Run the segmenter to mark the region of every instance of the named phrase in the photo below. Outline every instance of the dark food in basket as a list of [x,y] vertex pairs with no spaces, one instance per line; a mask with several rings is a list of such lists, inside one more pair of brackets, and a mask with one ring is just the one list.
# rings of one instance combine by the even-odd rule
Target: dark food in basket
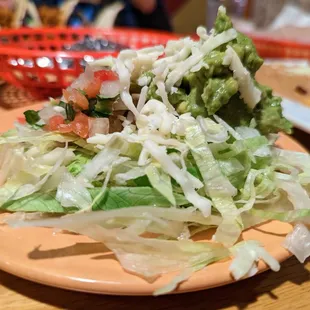
[[86,35],[83,40],[76,43],[70,46],[66,45],[64,47],[65,50],[74,51],[102,51],[106,50],[111,51],[118,51],[129,48],[130,47],[126,46],[104,39],[98,38],[92,38],[91,36],[87,35]]
[[[97,38],[95,39],[88,35],[86,35],[83,40],[73,44],[74,45],[64,45],[62,49],[69,51],[120,51],[130,47],[123,45],[104,39]],[[60,57],[56,60],[59,64],[60,69],[65,70],[69,68],[72,68],[74,64],[72,59],[64,58]],[[42,68],[50,67],[54,67],[53,61],[47,57],[42,57],[37,59],[37,65]],[[34,66],[32,59],[23,59],[19,58],[18,62],[15,60],[11,60],[10,63],[14,65],[21,64],[26,67],[30,68]],[[80,63],[83,68],[85,65],[85,59],[82,59]]]

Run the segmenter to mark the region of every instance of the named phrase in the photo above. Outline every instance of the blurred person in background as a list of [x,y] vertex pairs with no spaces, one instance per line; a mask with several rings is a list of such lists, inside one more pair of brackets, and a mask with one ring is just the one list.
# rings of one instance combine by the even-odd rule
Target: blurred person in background
[[[171,31],[171,26],[169,18],[165,8],[163,0],[82,0],[78,1],[72,0],[33,0],[39,9],[40,16],[44,26],[57,26],[64,25],[68,21],[68,25],[73,27],[80,26],[88,26],[92,25],[99,26],[120,26],[125,27],[148,28]],[[113,20],[112,24],[101,19],[111,19],[111,15]]]
[[150,28],[154,29],[170,31],[172,30],[171,25],[168,14],[165,7],[163,0],[130,0],[126,2],[124,10],[119,14],[119,19],[116,20],[116,25],[121,26],[126,26],[126,22],[128,26],[142,28]]

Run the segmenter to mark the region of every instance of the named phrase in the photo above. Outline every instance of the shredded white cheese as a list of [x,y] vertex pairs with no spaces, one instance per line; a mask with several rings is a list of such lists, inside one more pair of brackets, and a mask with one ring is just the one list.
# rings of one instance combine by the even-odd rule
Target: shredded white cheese
[[150,155],[148,151],[144,148],[143,148],[139,156],[138,163],[139,166],[144,166],[151,162],[151,159],[149,157]]
[[174,64],[177,62],[179,62],[186,59],[190,54],[191,52],[191,47],[197,43],[192,40],[189,38],[185,38],[181,40],[183,44],[183,46],[179,49],[174,50],[170,52],[173,55],[163,58],[162,58],[154,62],[154,66],[155,68],[159,66],[164,62],[167,64]]
[[254,84],[250,74],[246,68],[243,65],[238,55],[232,47],[228,46],[226,50],[225,55],[223,62],[223,65],[228,66],[233,72],[233,77],[238,81],[239,89],[241,96],[246,104],[252,109],[256,106],[256,105],[261,99],[261,92]]
[[168,74],[169,70],[169,68],[166,62],[162,62],[161,65],[153,69],[152,72],[155,76],[153,80],[156,82],[160,80],[160,81],[164,81],[166,78]]
[[199,36],[201,40],[206,41],[209,37],[207,33],[207,29],[205,27],[201,26],[199,26],[196,31],[197,35]]
[[177,93],[178,89],[177,87],[172,87],[171,90],[171,94]]
[[139,77],[137,81],[138,85],[142,87],[145,86],[149,85],[151,81],[151,77],[147,76],[143,76]]
[[112,67],[114,64],[114,58],[112,56],[108,56],[103,58],[92,61],[94,62],[88,63],[90,67],[92,67],[94,69],[99,69],[105,67]]
[[156,84],[157,88],[158,88],[156,92],[162,99],[163,102],[166,106],[169,112],[175,115],[179,115],[178,114],[175,109],[170,103],[168,97],[168,95],[166,91],[164,82],[162,81],[158,81]]
[[214,36],[213,35],[209,37],[209,39],[202,45],[201,49],[204,55],[206,55],[210,53],[213,50],[221,45],[230,41],[231,41],[237,37],[237,31],[234,29],[232,28],[228,30]]
[[139,113],[135,106],[133,102],[133,100],[129,92],[130,84],[130,73],[128,69],[120,59],[116,59],[115,61],[116,71],[118,73],[120,84],[120,95],[123,102],[127,107],[135,116],[136,117],[138,117]]
[[218,10],[220,13],[226,14],[226,7],[222,5],[221,5]]
[[171,40],[167,42],[165,49],[165,53],[166,57],[168,57],[174,55],[184,47],[184,40]]
[[221,45],[230,41],[237,37],[237,33],[235,29],[230,29],[219,34],[214,36],[210,36],[207,41],[204,42],[200,49],[194,54],[189,57],[185,60],[179,63],[177,67],[169,73],[166,83],[166,88],[169,92],[178,80],[179,81],[189,70],[203,59],[203,57],[210,53],[213,50]]
[[144,86],[141,90],[141,91],[138,102],[137,107],[138,112],[141,112],[141,110],[145,104],[146,103],[148,88],[148,86]]
[[141,54],[147,54],[153,57],[159,58],[157,57],[161,56],[164,52],[164,46],[162,45],[158,45],[156,46],[148,47],[138,50],[138,53]]

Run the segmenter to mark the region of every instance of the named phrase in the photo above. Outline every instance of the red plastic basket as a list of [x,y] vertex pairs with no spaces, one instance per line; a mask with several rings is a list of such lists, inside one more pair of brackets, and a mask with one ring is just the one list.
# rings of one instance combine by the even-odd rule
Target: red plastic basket
[[[263,58],[275,58],[284,59],[282,58],[291,59],[310,59],[310,43],[305,43],[297,42],[286,40],[282,40],[254,35],[251,33],[246,33],[247,36],[251,38],[256,47],[258,54]],[[191,36],[193,40],[197,40],[200,38],[195,34]]]
[[[72,51],[63,51],[63,46],[79,41],[83,40],[87,34],[94,38],[101,38],[136,49],[159,44],[165,45],[168,40],[177,38],[178,36],[170,33],[131,29],[123,29],[67,28],[58,28],[30,29],[26,28],[22,29],[0,30],[0,77],[12,84],[19,87],[27,88],[35,98],[40,99],[50,96],[57,96],[61,94],[61,90],[69,85],[80,74],[83,69],[82,62],[91,59],[95,59],[110,55],[117,55],[118,51],[103,51],[99,52],[89,51],[78,52]],[[63,62],[70,63],[69,67],[62,67]]]
[[260,56],[264,58],[278,58],[301,59],[310,59],[310,43],[304,43],[296,42],[285,40],[280,40],[272,38],[255,36],[256,35],[247,34],[253,41],[255,45]]

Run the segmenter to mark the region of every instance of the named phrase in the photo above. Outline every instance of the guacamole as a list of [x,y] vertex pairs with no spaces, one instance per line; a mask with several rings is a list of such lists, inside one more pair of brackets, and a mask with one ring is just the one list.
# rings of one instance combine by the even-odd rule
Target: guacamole
[[[272,133],[276,133],[280,131],[290,133],[292,126],[290,122],[284,118],[282,114],[281,99],[272,95],[272,90],[257,83],[254,79],[255,74],[263,63],[263,59],[258,56],[256,49],[251,39],[243,34],[238,33],[236,38],[228,43],[223,44],[206,55],[203,59],[204,64],[199,71],[186,74],[183,78],[179,87],[173,92],[168,93],[168,97],[170,102],[180,114],[190,112],[195,118],[199,115],[207,117],[217,114],[232,126],[248,126],[253,118],[261,133],[265,134]],[[223,65],[223,63],[227,46],[231,46],[238,56],[243,65],[249,73],[255,85],[261,92],[261,98],[252,111],[241,97],[238,87],[238,81],[234,78],[233,73],[227,65]],[[231,29],[233,26],[230,19],[223,10],[219,10],[213,31],[215,35]],[[156,92],[157,88],[155,83],[151,82],[149,86],[148,98],[161,99]]]

